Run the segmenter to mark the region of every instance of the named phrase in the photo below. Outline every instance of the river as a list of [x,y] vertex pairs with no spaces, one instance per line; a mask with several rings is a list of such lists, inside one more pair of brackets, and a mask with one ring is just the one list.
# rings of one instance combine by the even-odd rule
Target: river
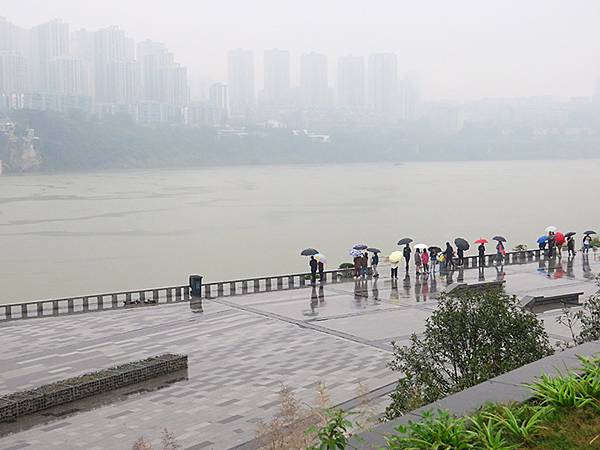
[[507,248],[523,242],[531,247],[547,225],[555,225],[564,231],[600,228],[598,201],[600,160],[572,161],[526,161],[238,167],[10,176],[0,176],[0,303],[186,283],[188,274],[199,273],[209,280],[304,271],[308,262],[298,255],[304,247],[315,247],[328,256],[330,267],[349,260],[348,250],[356,241],[379,247],[386,253],[395,250],[398,238],[412,237],[415,241],[439,245],[460,236],[471,240],[503,233],[509,240]]

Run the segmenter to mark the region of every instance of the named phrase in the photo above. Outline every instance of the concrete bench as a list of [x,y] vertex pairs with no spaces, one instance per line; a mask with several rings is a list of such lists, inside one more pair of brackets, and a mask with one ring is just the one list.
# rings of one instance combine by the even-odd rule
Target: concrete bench
[[448,294],[459,291],[465,289],[473,290],[474,289],[478,290],[481,289],[498,288],[502,288],[505,282],[504,280],[500,281],[495,280],[495,281],[482,282],[476,283],[472,283],[470,284],[462,282],[455,282],[451,284],[445,292]]
[[555,306],[561,305],[562,306],[580,306],[579,298],[584,292],[577,292],[575,293],[569,293],[550,296],[537,296],[527,295],[521,298],[518,305],[525,309],[535,311],[542,309],[550,309]]

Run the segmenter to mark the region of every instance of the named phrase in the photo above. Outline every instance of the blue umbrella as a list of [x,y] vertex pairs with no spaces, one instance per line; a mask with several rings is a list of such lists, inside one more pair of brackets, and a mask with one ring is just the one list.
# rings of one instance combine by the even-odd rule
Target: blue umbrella
[[351,249],[349,255],[352,257],[361,257],[363,254],[364,253],[360,251],[355,249]]
[[548,236],[544,235],[545,236],[541,236],[537,239],[537,243],[539,244],[543,244],[548,241]]

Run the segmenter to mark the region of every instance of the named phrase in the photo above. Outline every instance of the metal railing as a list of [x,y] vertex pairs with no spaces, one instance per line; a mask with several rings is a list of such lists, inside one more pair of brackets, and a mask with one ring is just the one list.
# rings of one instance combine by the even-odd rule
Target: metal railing
[[[0,322],[18,319],[52,317],[61,315],[94,312],[184,302],[192,299],[189,285],[180,285],[109,293],[91,294],[79,296],[5,304],[0,304]],[[296,273],[290,274],[239,279],[206,283],[202,285],[202,297],[207,298],[250,294],[303,288],[311,284],[311,273]],[[522,264],[540,259],[541,251],[537,249],[520,252],[507,252],[504,258],[503,264]],[[354,268],[325,270],[323,282],[335,283],[352,278]],[[474,268],[479,266],[479,256],[466,256],[463,262],[462,268]],[[487,254],[484,258],[485,264],[490,265],[496,263],[496,255]]]

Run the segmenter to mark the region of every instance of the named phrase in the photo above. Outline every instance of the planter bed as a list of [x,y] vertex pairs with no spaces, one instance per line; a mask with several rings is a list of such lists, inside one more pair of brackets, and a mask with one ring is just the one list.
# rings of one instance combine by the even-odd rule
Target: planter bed
[[116,389],[187,368],[187,355],[164,354],[138,361],[127,363],[111,368],[89,373],[41,386],[33,390],[16,392],[0,398],[0,422],[13,420],[17,417],[37,412],[41,410]]

